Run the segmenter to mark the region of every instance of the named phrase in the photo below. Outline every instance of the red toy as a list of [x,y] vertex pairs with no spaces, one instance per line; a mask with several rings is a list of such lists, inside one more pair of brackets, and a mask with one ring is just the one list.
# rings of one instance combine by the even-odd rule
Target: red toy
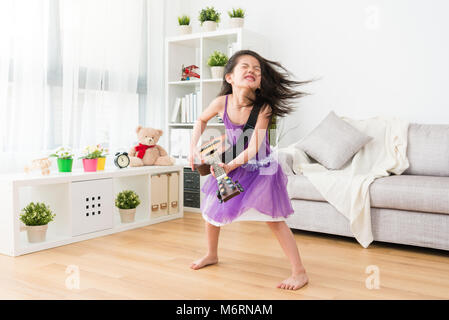
[[197,66],[193,65],[191,65],[186,67],[185,68],[183,64],[182,69],[182,76],[181,81],[190,80],[191,77],[195,77],[199,79],[200,77],[200,75],[196,72],[199,72],[199,68]]

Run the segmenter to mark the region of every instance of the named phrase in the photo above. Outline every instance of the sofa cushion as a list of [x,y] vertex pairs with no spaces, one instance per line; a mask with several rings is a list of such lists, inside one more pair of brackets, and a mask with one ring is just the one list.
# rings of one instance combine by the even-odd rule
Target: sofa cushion
[[[371,207],[426,212],[449,214],[449,177],[422,176],[406,175],[393,175],[376,179],[370,186],[370,197]],[[298,199],[318,201],[326,201],[323,197],[307,178],[303,175],[297,175],[293,176],[289,176],[287,188],[290,199]]]
[[449,214],[449,177],[422,176],[414,175],[393,175],[377,179],[370,185],[371,207],[398,209],[405,210],[428,212]]
[[328,169],[337,170],[341,168],[366,144],[373,139],[372,138],[354,127],[331,111],[314,130],[298,142],[294,146],[302,150],[322,165]]
[[298,199],[320,201],[326,201],[317,189],[316,189],[307,177],[301,174],[302,175],[296,175],[288,176],[287,191],[289,195],[290,199]]
[[403,174],[416,175],[443,176],[449,177],[449,125],[423,124],[410,124],[408,133],[407,154],[410,166]]

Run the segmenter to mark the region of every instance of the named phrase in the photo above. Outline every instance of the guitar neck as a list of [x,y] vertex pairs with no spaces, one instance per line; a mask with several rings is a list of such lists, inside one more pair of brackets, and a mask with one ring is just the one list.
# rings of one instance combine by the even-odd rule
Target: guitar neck
[[213,156],[211,159],[211,165],[213,168],[215,175],[216,179],[217,178],[223,175],[226,175],[226,173],[224,169],[220,166],[217,164],[222,163],[215,152]]
[[214,163],[212,164],[216,179],[217,178],[223,176],[221,175],[226,175],[226,173],[224,169],[217,164]]

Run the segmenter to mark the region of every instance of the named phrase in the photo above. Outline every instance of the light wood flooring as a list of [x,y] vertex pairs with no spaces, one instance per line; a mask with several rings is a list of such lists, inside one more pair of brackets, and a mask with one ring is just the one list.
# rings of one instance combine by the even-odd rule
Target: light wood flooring
[[[276,239],[264,222],[237,222],[221,228],[219,250],[219,263],[199,270],[189,269],[190,263],[204,254],[206,247],[204,224],[200,214],[186,212],[184,218],[38,252],[18,257],[0,256],[0,299],[264,299],[449,299],[449,253],[444,251],[374,242],[368,249],[362,248],[355,239],[302,231],[293,231],[310,281],[308,285],[297,291],[289,291],[276,288],[277,282],[289,276],[290,268],[289,263]],[[370,275],[365,271],[369,265],[379,269],[379,289],[368,289],[365,282]],[[69,287],[75,274],[66,273],[68,266],[79,270],[79,289]]]

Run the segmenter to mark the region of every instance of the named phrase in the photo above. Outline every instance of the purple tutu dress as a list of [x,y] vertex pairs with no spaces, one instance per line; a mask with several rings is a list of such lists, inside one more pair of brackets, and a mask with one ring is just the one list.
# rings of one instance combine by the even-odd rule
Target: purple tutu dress
[[[279,164],[271,152],[270,146],[268,142],[268,130],[256,156],[234,170],[229,172],[228,175],[234,182],[238,181],[245,191],[223,203],[219,203],[216,193],[218,189],[217,181],[212,174],[208,176],[201,190],[206,195],[200,205],[203,218],[210,223],[217,226],[221,226],[236,221],[248,220],[259,221],[284,221],[288,216],[294,212],[287,191],[287,177]],[[227,106],[228,96],[226,96],[226,101],[223,119],[227,138],[230,143],[235,144],[243,129],[244,125],[236,125],[229,120],[227,113]]]

